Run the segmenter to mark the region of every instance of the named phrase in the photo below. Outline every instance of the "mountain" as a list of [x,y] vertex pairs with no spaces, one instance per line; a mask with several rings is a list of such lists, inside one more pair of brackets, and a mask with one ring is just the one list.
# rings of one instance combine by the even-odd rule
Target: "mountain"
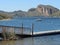
[[60,10],[52,6],[48,5],[38,5],[37,10],[44,15],[49,16],[52,14],[57,12],[58,11]]
[[11,12],[1,11],[0,9],[0,19],[13,18],[17,16],[19,17],[23,17],[27,16],[25,17],[36,16],[60,16],[60,10],[59,9],[54,7],[50,5],[40,5],[42,4],[39,5],[35,8],[30,8],[27,12],[25,11],[20,10]]
[[5,19],[10,18],[9,14],[8,13],[4,11],[0,11],[0,19]]
[[44,16],[50,16],[54,13],[58,12],[60,10],[52,6],[48,5],[38,5],[37,8],[32,8],[28,10],[29,14],[33,15],[34,16],[39,16],[43,15]]
[[17,15],[23,17],[21,16],[26,16],[27,14],[27,12],[19,10],[17,11],[12,12],[13,15],[14,13],[15,17]]
[[[28,14],[24,11],[19,10],[17,11],[10,12],[0,11],[0,19],[3,18],[1,19],[9,18],[14,18],[16,16],[22,17],[27,15]],[[6,18],[4,18],[4,17],[5,17]]]

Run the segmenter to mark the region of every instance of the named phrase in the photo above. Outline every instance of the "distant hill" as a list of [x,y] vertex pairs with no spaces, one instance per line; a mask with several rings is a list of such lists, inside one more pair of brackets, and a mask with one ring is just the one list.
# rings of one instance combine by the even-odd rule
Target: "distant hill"
[[27,13],[23,11],[19,10],[17,11],[10,12],[0,11],[0,19],[12,18],[16,16],[18,16],[22,17],[27,15]]
[[60,10],[59,9],[54,7],[50,5],[39,5],[35,8],[30,8],[27,12],[25,11],[20,10],[11,12],[0,11],[0,19],[11,18],[18,16],[18,17],[22,17],[25,16],[23,17],[28,16],[26,17],[35,16],[60,16]]

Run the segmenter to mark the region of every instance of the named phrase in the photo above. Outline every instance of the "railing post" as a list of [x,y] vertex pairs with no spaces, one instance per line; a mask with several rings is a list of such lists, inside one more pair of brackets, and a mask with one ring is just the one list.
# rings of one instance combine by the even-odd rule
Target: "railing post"
[[2,27],[2,32],[4,40],[6,40],[6,27]]
[[23,33],[23,22],[22,24],[22,35]]
[[32,22],[32,36],[33,36],[34,24]]

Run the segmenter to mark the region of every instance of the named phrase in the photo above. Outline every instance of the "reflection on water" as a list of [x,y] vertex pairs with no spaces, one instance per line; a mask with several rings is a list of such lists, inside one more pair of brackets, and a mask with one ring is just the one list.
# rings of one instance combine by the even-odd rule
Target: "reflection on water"
[[15,45],[15,41],[0,41],[0,45]]
[[0,41],[0,45],[60,45],[60,35],[51,35],[53,36],[48,36],[36,37],[26,38],[14,41]]

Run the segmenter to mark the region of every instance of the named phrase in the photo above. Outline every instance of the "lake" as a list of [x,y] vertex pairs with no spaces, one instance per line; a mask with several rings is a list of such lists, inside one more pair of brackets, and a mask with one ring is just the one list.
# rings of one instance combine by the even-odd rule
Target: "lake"
[[[21,27],[22,25],[23,22],[23,26],[26,27],[32,28],[32,22],[34,25],[34,32],[44,31],[53,30],[60,30],[60,18],[44,18],[36,17],[34,18],[26,18],[14,19],[7,21],[3,20],[5,21],[0,21],[0,25],[5,25],[14,26]],[[45,36],[33,37],[21,39],[14,41],[0,41],[0,45],[60,45],[60,35],[58,34],[59,35],[55,35]],[[40,19],[41,19],[41,20],[40,21]]]

